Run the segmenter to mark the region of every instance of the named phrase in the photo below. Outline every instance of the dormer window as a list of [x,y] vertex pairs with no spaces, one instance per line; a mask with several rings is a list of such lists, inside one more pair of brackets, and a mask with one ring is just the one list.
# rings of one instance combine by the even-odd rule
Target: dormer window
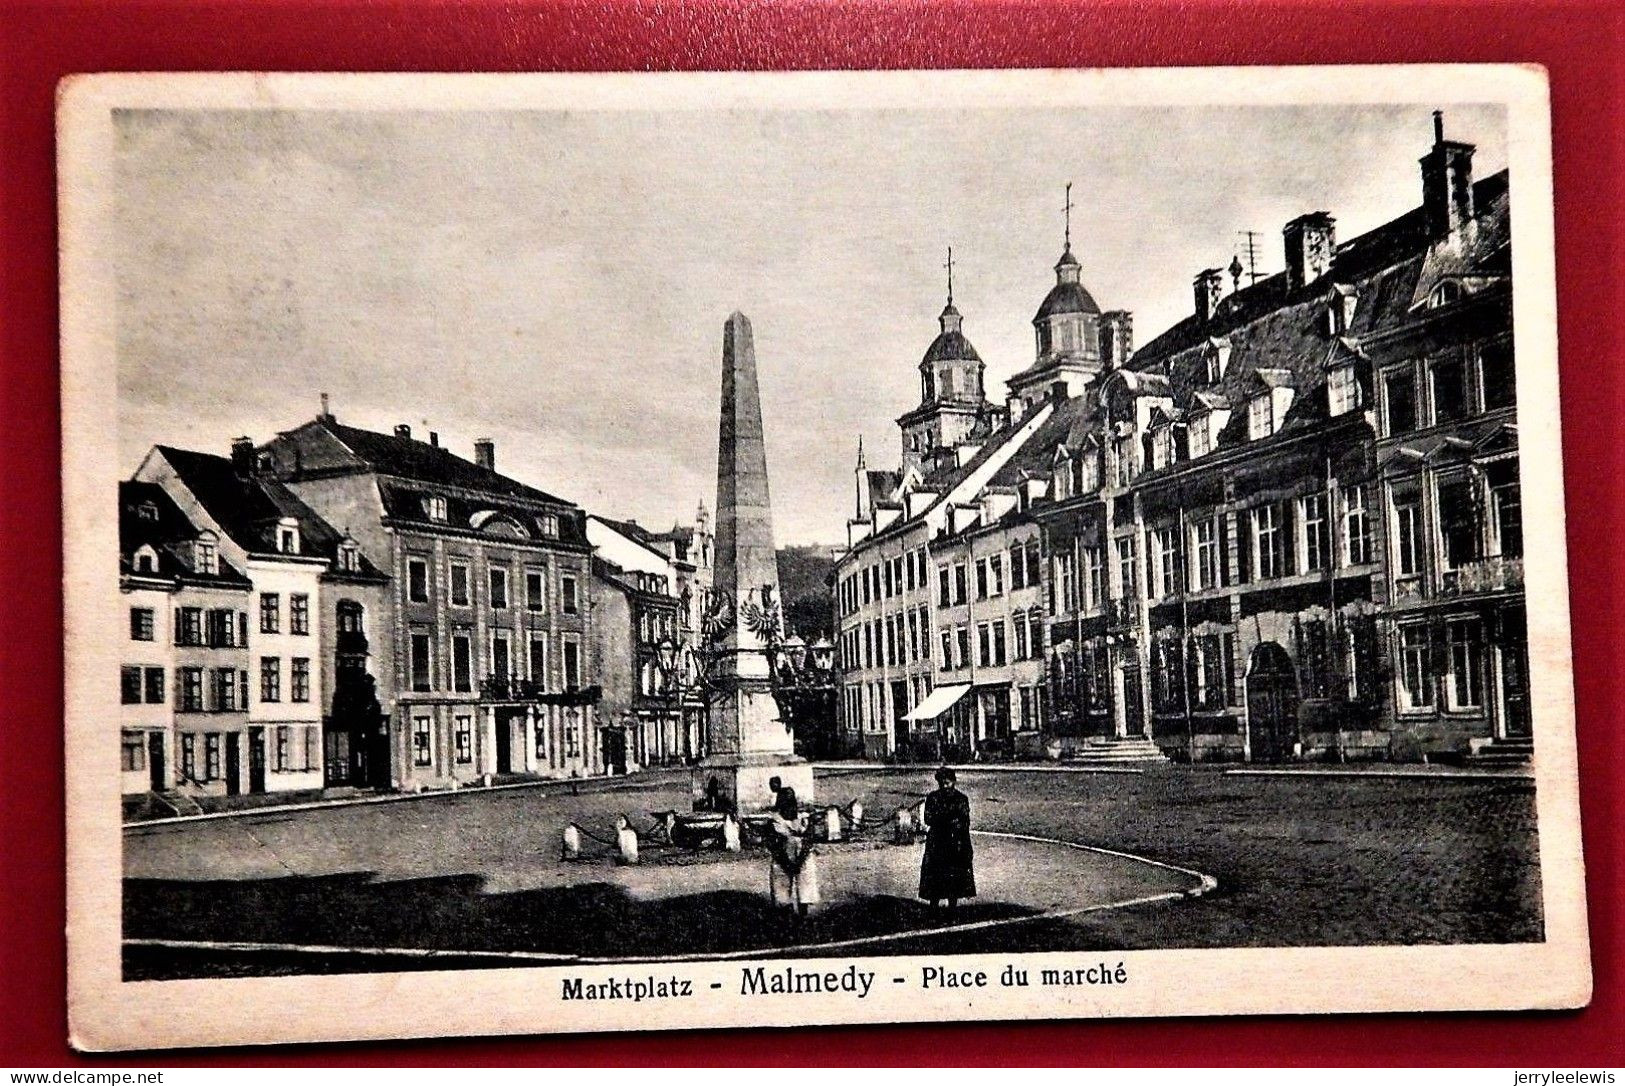
[[436,523],[445,523],[448,518],[447,500],[443,497],[435,496],[429,496],[424,499],[423,505],[425,513],[429,520]]
[[1253,397],[1248,404],[1248,432],[1250,440],[1259,440],[1273,435],[1275,426],[1272,394],[1267,391]]
[[1188,424],[1187,433],[1189,456],[1193,459],[1206,455],[1212,451],[1211,435],[1212,423],[1212,414],[1204,413],[1191,419]]
[[360,554],[358,545],[352,540],[347,539],[340,543],[337,553],[337,562],[339,570],[346,572],[358,572],[360,567]]
[[559,519],[557,515],[549,513],[537,516],[537,526],[541,535],[546,538],[557,538],[559,534]]
[[149,501],[144,501],[137,508],[137,514],[139,518],[144,521],[155,522],[159,521],[159,511],[156,503]]
[[1173,461],[1173,450],[1172,429],[1171,425],[1163,425],[1154,430],[1151,436],[1151,468],[1157,469],[1170,465]]
[[203,533],[194,542],[194,565],[196,573],[208,575],[219,575],[219,560],[217,538],[211,533]]
[[1205,383],[1210,386],[1220,382],[1228,364],[1231,348],[1227,338],[1210,338],[1203,351]]
[[1352,363],[1335,367],[1328,372],[1328,408],[1331,416],[1336,417],[1357,409],[1361,402],[1361,390]]
[[1079,460],[1079,493],[1091,493],[1099,488],[1099,463],[1098,454],[1091,450],[1086,450]]
[[1460,300],[1462,292],[1461,284],[1454,280],[1445,280],[1436,285],[1428,296],[1428,308],[1436,308],[1455,303]]
[[292,555],[300,553],[301,545],[300,532],[297,520],[293,518],[281,518],[276,530],[276,548],[279,553]]
[[137,549],[134,555],[132,564],[136,573],[157,573],[157,553],[151,545],[144,545]]

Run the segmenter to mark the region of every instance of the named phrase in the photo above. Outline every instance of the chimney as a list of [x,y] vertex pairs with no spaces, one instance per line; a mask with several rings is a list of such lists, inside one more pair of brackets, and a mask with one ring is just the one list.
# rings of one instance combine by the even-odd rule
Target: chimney
[[494,471],[494,442],[488,438],[477,439],[474,445],[474,457],[477,465],[489,471]]
[[394,429],[394,436],[399,439],[406,440],[410,440],[412,436],[411,425],[404,424],[397,424]]
[[320,421],[329,422],[335,421],[330,409],[329,396],[327,392],[320,392],[320,401],[321,409],[318,417]]
[[1222,282],[1223,274],[1219,269],[1209,268],[1198,273],[1193,282],[1194,308],[1195,315],[1199,323],[1205,324],[1213,318],[1222,295]]
[[1335,249],[1335,218],[1323,211],[1302,215],[1288,222],[1283,230],[1287,284],[1288,293],[1295,292],[1317,280],[1330,269]]
[[1434,110],[1434,144],[1429,153],[1420,159],[1423,184],[1423,205],[1426,228],[1431,238],[1440,238],[1459,230],[1475,216],[1471,159],[1476,149],[1473,144],[1444,140],[1442,113]]
[[1114,310],[1103,314],[1101,319],[1102,359],[1105,368],[1109,369],[1122,366],[1133,352],[1133,332],[1132,313],[1122,310]]
[[256,459],[254,445],[251,439],[245,435],[233,440],[231,447],[231,462],[234,470],[238,475],[246,478],[255,474]]
[[1068,399],[1068,387],[1065,381],[1054,381],[1049,387],[1049,398],[1054,402],[1058,404],[1063,403]]
[[439,436],[437,432],[431,430],[429,433],[429,443],[431,447],[439,448]]

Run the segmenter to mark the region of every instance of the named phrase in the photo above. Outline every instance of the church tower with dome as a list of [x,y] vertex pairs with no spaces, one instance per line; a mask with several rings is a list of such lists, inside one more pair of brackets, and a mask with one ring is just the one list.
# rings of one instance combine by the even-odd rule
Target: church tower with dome
[[1012,412],[1026,410],[1050,396],[1059,384],[1069,396],[1077,395],[1088,381],[1103,370],[1121,365],[1132,350],[1132,317],[1125,311],[1103,312],[1082,282],[1081,265],[1072,252],[1070,233],[1070,182],[1066,188],[1064,250],[1054,269],[1056,281],[1031,320],[1035,331],[1035,363],[1008,380]]
[[921,402],[896,420],[901,431],[903,448],[902,469],[904,476],[913,467],[923,474],[930,470],[939,452],[951,450],[985,430],[999,410],[986,399],[984,383],[985,365],[962,329],[963,319],[953,300],[953,260],[951,247],[948,251],[948,300],[938,319],[940,331],[920,360]]

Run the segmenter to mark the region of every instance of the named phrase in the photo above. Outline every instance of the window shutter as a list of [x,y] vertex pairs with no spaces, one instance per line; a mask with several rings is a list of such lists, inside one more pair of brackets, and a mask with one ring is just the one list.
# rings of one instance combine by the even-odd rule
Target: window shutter
[[172,631],[172,639],[175,645],[179,645],[184,643],[183,639],[184,635],[182,621],[182,609],[178,607],[174,609],[174,617]]

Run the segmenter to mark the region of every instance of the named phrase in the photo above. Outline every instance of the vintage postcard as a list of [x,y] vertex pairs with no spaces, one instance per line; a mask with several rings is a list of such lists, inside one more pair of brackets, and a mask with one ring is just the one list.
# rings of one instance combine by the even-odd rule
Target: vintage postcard
[[60,106],[71,1026],[76,1045],[100,1049],[479,1034],[939,1020],[1580,1007],[1591,993],[1577,799],[1559,430],[1548,96],[1543,72],[1509,65],[1198,70],[564,75],[90,75],[68,81]]

